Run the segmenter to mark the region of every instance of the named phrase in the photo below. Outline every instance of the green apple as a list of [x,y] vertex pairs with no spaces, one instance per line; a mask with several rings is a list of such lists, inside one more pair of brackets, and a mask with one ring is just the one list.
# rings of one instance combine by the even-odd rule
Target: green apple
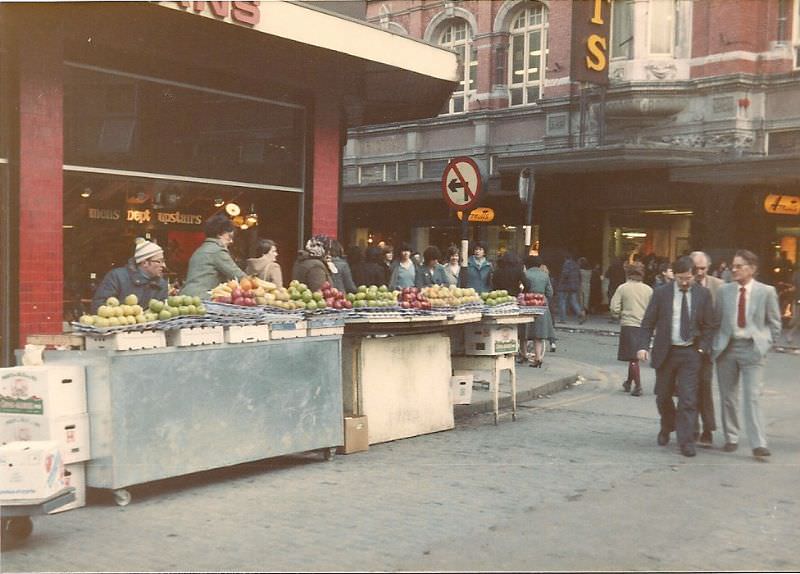
[[191,304],[198,306],[202,305],[202,301],[200,297],[198,296],[194,296],[193,298],[192,296],[192,300]]
[[125,297],[124,302],[126,305],[130,305],[130,306],[138,304],[138,297],[134,294],[130,294]]
[[108,297],[106,301],[106,305],[114,307],[119,306],[120,304],[119,300],[115,297]]
[[95,326],[101,328],[105,328],[110,326],[110,319],[102,316],[97,318],[95,322]]
[[95,323],[95,317],[91,315],[82,315],[79,320],[80,324],[90,325],[94,325]]
[[153,312],[157,313],[161,311],[164,307],[164,302],[156,299],[152,299],[149,303],[149,309]]
[[159,313],[158,317],[160,321],[161,320],[168,320],[172,318],[172,316],[171,312],[167,309],[162,309]]
[[112,308],[106,305],[102,305],[98,308],[97,313],[100,317],[107,318],[114,316],[114,312]]
[[206,308],[201,304],[196,306],[196,314],[200,315],[204,315],[206,312]]

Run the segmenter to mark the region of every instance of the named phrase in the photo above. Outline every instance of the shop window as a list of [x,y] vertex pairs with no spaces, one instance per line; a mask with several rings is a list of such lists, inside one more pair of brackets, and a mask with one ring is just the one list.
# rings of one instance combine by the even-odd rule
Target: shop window
[[611,59],[629,59],[633,58],[633,36],[634,32],[633,21],[633,9],[634,5],[632,0],[618,0],[612,3],[611,38]]
[[354,185],[358,183],[358,166],[345,166],[343,169],[343,183],[346,185]]
[[278,243],[284,278],[290,276],[293,263],[291,255],[297,251],[297,228],[302,194],[227,185],[90,173],[64,172],[63,228],[64,256],[64,310],[74,317],[87,310],[95,288],[109,270],[125,264],[132,255],[136,237],[143,237],[153,240],[163,247],[166,253],[167,275],[172,285],[178,285],[185,279],[189,259],[197,246],[204,240],[203,224],[210,216],[223,211],[227,204],[234,203],[240,208],[240,214],[232,219],[238,227],[231,250],[233,256],[243,269],[259,237],[272,239]]
[[456,52],[458,65],[459,84],[442,113],[447,114],[459,113],[467,111],[469,98],[473,96],[476,90],[477,70],[477,50],[472,41],[472,33],[470,25],[464,19],[456,18],[448,21],[441,32],[439,38],[438,43],[441,47],[450,49]]
[[648,25],[649,33],[649,54],[656,56],[673,56],[676,34],[675,28],[677,20],[676,15],[676,4],[675,0],[650,0]]
[[448,160],[426,160],[422,162],[422,179],[441,179],[444,171],[448,164]]
[[548,26],[547,9],[538,2],[526,2],[523,7],[512,20],[508,66],[509,76],[510,105],[514,106],[534,103],[540,98],[545,76],[545,70],[548,47]]
[[296,105],[125,74],[67,65],[65,69],[64,117],[65,165],[104,168],[297,188],[302,186],[304,127],[304,110]]

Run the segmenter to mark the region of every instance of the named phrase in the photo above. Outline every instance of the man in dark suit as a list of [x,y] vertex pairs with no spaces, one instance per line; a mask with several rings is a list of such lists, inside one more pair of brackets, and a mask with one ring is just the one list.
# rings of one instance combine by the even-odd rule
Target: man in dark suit
[[[649,342],[655,330],[655,336],[652,348],[652,365],[656,370],[656,403],[661,419],[657,442],[661,447],[669,443],[671,431],[675,430],[682,455],[689,457],[696,455],[694,432],[697,409],[698,378],[703,354],[710,353],[714,326],[713,308],[709,291],[694,282],[694,272],[692,258],[685,256],[678,259],[673,265],[674,281],[656,289],[645,312],[641,325],[642,339],[637,356],[642,362],[650,359]],[[676,389],[678,397],[677,412],[673,399]]]
[[[712,387],[714,365],[710,353],[703,355],[701,363],[698,385],[698,412],[699,416],[695,424],[695,438],[701,445],[712,446],[713,442],[713,436],[712,431],[716,430],[715,415],[713,400]],[[693,261],[696,283],[710,290],[713,308],[716,298],[717,290],[726,283],[720,279],[709,274],[711,267],[711,258],[703,251],[694,251],[690,255]],[[702,434],[700,434],[700,423],[702,419]]]

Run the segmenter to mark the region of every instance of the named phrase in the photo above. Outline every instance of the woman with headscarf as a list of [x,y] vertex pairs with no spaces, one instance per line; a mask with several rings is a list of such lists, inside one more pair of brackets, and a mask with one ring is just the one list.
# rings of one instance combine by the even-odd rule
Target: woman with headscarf
[[318,291],[322,289],[323,283],[327,282],[331,283],[331,275],[325,260],[326,250],[325,246],[330,239],[323,235],[315,235],[306,242],[305,249],[299,251],[293,268],[292,279],[304,284],[312,291]]

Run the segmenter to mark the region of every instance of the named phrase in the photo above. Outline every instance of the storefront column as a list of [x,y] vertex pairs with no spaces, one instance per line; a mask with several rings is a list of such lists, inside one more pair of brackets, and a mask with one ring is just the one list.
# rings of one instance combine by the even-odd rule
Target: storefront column
[[331,105],[319,105],[315,107],[314,122],[313,165],[313,188],[311,234],[323,234],[333,237],[338,237],[338,217],[340,186],[340,175],[342,156],[342,124],[339,107]]
[[24,346],[27,335],[34,333],[58,333],[62,331],[63,307],[63,172],[63,70],[62,35],[60,26],[31,18],[22,20],[17,36],[19,60],[19,323],[18,345]]

